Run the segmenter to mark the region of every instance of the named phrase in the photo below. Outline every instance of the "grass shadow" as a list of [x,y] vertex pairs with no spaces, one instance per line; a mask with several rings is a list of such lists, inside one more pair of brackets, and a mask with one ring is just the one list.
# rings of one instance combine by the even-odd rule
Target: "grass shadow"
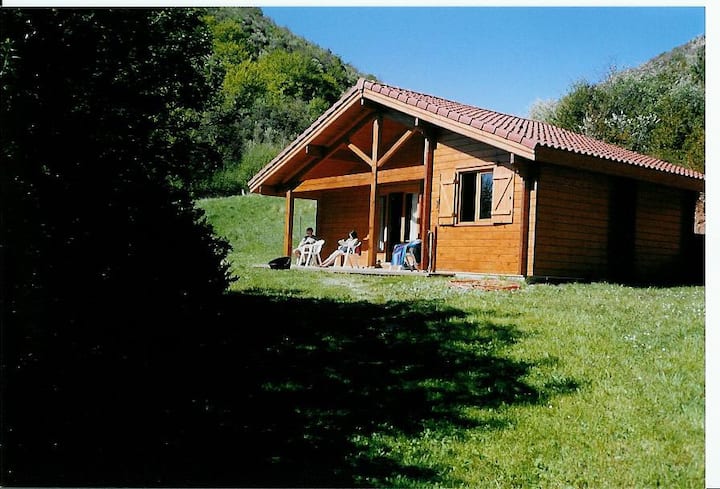
[[54,430],[23,441],[27,455],[34,455],[25,467],[13,457],[13,468],[33,475],[15,479],[22,485],[221,487],[331,487],[376,486],[391,480],[412,480],[421,485],[438,482],[448,486],[448,479],[429,466],[410,466],[359,443],[372,435],[416,435],[427,429],[460,430],[469,427],[492,430],[503,429],[506,423],[497,413],[481,422],[467,414],[469,408],[484,409],[506,404],[543,402],[549,396],[573,390],[567,382],[539,392],[523,380],[534,366],[502,356],[505,347],[521,339],[521,333],[506,321],[474,323],[461,311],[431,300],[382,304],[334,302],[248,292],[227,294],[212,321],[167,327],[134,349],[136,360],[109,350],[69,367],[65,376],[72,379],[63,390],[39,397],[25,416],[41,417],[43,400],[53,398],[53,416],[64,423],[35,423],[36,428]]
[[[505,358],[497,352],[520,337],[514,327],[490,323],[476,325],[465,320],[465,312],[426,301],[382,304],[352,303],[234,294],[227,298],[221,335],[215,339],[225,352],[212,360],[215,371],[234,372],[231,389],[223,379],[219,385],[205,387],[215,393],[224,392],[223,399],[216,398],[213,416],[208,416],[207,441],[224,448],[210,452],[201,465],[213,466],[215,475],[234,466],[239,469],[205,482],[191,471],[174,482],[237,484],[244,486],[353,486],[362,481],[381,481],[397,476],[431,483],[438,476],[428,467],[407,467],[389,458],[373,456],[363,451],[352,440],[375,433],[418,433],[428,426],[440,424],[461,428],[477,424],[465,414],[467,407],[488,408],[504,404],[537,402],[544,396],[522,381],[532,366]],[[261,319],[256,323],[236,323],[237,318],[247,317],[250,310]],[[238,440],[251,449],[240,458],[234,447]],[[497,429],[503,423],[496,421],[490,429]]]

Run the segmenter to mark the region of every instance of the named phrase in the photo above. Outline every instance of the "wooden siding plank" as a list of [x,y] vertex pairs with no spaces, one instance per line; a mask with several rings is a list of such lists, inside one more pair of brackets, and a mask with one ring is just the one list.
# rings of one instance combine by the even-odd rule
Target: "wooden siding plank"
[[650,184],[644,182],[637,185],[638,198],[636,232],[636,246],[637,254],[635,266],[636,272],[641,276],[666,276],[676,271],[681,260],[683,227],[683,192],[679,190]]
[[[337,247],[337,240],[346,238],[351,230],[356,230],[360,239],[368,235],[369,195],[369,187],[364,187],[324,192],[317,202],[317,224],[316,234],[321,238],[326,240],[326,244],[321,254],[322,258],[329,256]],[[363,266],[368,266],[368,241],[363,241],[359,263]]]

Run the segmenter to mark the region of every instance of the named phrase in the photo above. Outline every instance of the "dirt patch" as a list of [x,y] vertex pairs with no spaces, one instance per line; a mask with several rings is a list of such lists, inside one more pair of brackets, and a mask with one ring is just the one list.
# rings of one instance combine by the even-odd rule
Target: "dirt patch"
[[511,291],[520,289],[521,285],[518,283],[495,279],[454,279],[449,281],[450,286],[458,288],[472,290],[495,291]]

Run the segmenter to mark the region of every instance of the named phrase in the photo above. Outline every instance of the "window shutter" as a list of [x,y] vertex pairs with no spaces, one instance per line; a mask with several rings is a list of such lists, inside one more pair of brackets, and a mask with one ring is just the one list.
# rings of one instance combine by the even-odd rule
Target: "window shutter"
[[440,187],[438,222],[439,225],[451,225],[455,224],[455,219],[456,215],[455,210],[455,191],[457,184],[456,176],[454,171],[441,173],[440,178]]
[[498,165],[494,168],[493,175],[493,193],[492,216],[493,222],[498,223],[512,223],[513,205],[514,175],[514,171],[506,166]]

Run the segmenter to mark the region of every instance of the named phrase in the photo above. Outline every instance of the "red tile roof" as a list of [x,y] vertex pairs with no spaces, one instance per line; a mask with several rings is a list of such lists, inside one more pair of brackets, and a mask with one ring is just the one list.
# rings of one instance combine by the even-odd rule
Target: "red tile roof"
[[641,154],[583,135],[545,123],[475,107],[417,92],[387,85],[361,78],[355,87],[362,91],[370,91],[381,94],[405,104],[441,117],[464,124],[485,133],[492,134],[527,147],[534,150],[539,147],[555,148],[579,154],[592,156],[698,179],[705,179],[705,174]]

